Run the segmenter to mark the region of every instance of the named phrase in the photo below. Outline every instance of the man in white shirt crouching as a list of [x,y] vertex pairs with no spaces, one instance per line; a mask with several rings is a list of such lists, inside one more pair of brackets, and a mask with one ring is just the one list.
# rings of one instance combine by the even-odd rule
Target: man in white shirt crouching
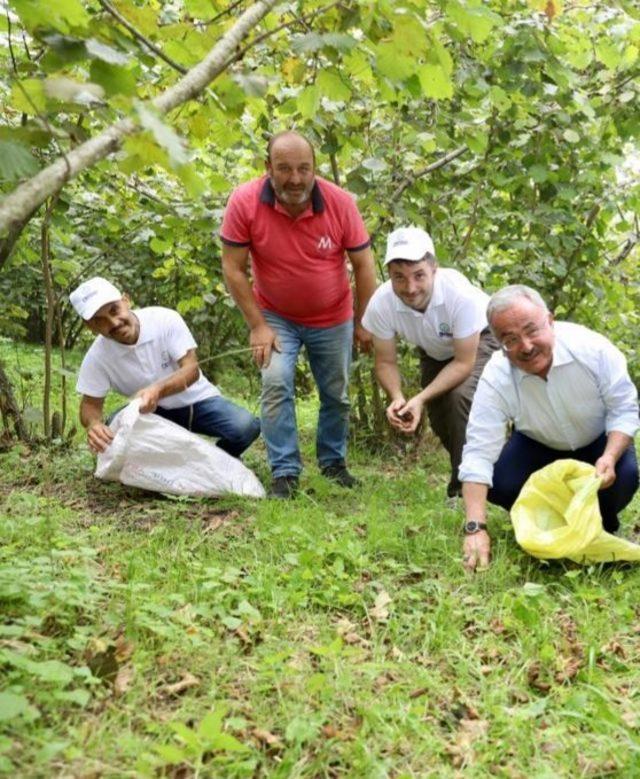
[[[390,399],[386,415],[391,426],[406,434],[414,433],[426,408],[431,426],[449,454],[451,465],[451,476],[447,491],[449,497],[459,496],[461,487],[458,473],[465,437],[465,430],[474,392],[483,367],[498,345],[489,331],[486,318],[487,295],[456,270],[438,266],[431,236],[419,227],[402,227],[389,234],[384,263],[389,273],[389,280],[378,288],[369,301],[362,323],[373,335],[376,377]],[[419,348],[422,391],[405,400],[396,349],[397,336]]]
[[[466,516],[463,560],[469,570],[489,564],[490,540],[486,524],[486,501],[510,510],[525,482],[532,473],[557,460],[571,458],[592,464],[602,480],[599,495],[599,504],[605,531],[614,532],[619,528],[618,514],[631,500],[638,487],[638,469],[633,438],[639,427],[637,391],[629,376],[624,355],[605,337],[580,325],[567,322],[555,322],[544,301],[536,291],[523,285],[511,285],[492,295],[487,310],[488,323],[501,346],[483,370],[472,405],[459,475],[462,482]],[[513,430],[507,440],[509,426]]]
[[104,451],[113,440],[113,433],[103,419],[103,406],[106,395],[112,389],[127,397],[141,397],[141,413],[156,413],[192,431],[218,438],[217,446],[237,458],[260,434],[260,421],[248,411],[223,397],[218,389],[208,381],[200,371],[196,354],[196,343],[184,320],[175,310],[154,306],[131,311],[129,299],[105,278],[95,277],[80,285],[70,296],[70,302],[85,324],[97,337],[84,358],[78,375],[77,390],[81,394],[80,419],[86,429],[89,448],[96,453]]

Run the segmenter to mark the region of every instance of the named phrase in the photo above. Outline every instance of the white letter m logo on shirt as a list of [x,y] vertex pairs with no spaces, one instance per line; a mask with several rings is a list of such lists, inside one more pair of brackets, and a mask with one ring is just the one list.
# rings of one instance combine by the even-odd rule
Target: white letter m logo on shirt
[[321,250],[329,250],[333,248],[333,244],[329,236],[321,236],[318,242],[317,248]]

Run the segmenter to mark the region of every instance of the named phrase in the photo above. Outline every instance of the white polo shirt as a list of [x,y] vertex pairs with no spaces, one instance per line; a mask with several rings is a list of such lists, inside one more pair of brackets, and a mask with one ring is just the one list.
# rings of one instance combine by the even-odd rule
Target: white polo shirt
[[410,343],[419,346],[434,360],[447,360],[454,356],[453,340],[463,339],[481,331],[487,327],[486,312],[489,296],[480,289],[473,286],[459,271],[438,267],[435,274],[433,292],[425,312],[419,312],[407,306],[393,291],[390,280],[381,285],[370,299],[362,320],[363,326],[380,339],[389,340],[399,335]]
[[[178,361],[190,350],[196,348],[196,343],[184,320],[176,311],[161,307],[149,307],[133,311],[141,324],[138,340],[134,345],[124,345],[99,334],[82,361],[76,388],[80,394],[103,399],[112,388],[128,398],[141,389],[166,378],[180,368]],[[168,409],[183,407],[220,394],[219,390],[200,373],[198,380],[184,391],[162,398],[158,405]]]
[[492,485],[493,468],[506,441],[508,424],[512,423],[517,431],[553,449],[572,452],[591,443],[604,432],[618,431],[633,437],[640,427],[637,391],[628,374],[624,355],[605,337],[580,325],[566,322],[554,322],[555,337],[552,366],[545,380],[513,366],[501,350],[494,353],[483,371],[472,403],[459,475],[460,480]]

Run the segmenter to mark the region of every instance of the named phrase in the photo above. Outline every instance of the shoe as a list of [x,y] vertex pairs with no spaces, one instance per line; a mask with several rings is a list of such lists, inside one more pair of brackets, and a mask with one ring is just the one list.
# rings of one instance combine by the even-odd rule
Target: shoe
[[326,466],[321,469],[322,475],[339,485],[346,488],[353,488],[359,485],[360,481],[351,475],[344,464],[338,464]]
[[274,477],[268,495],[269,498],[284,499],[291,499],[297,494],[299,481],[298,476],[294,475],[286,475],[284,476]]

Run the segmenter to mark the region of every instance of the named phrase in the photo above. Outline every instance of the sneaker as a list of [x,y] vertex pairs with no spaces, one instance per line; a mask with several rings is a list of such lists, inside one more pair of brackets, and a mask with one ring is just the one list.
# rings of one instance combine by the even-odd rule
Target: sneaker
[[360,481],[351,475],[344,464],[338,464],[326,466],[321,469],[322,475],[339,485],[346,488],[352,488],[359,485]]
[[295,475],[286,475],[284,476],[274,477],[267,497],[279,499],[289,499],[295,497],[298,490],[299,478]]

